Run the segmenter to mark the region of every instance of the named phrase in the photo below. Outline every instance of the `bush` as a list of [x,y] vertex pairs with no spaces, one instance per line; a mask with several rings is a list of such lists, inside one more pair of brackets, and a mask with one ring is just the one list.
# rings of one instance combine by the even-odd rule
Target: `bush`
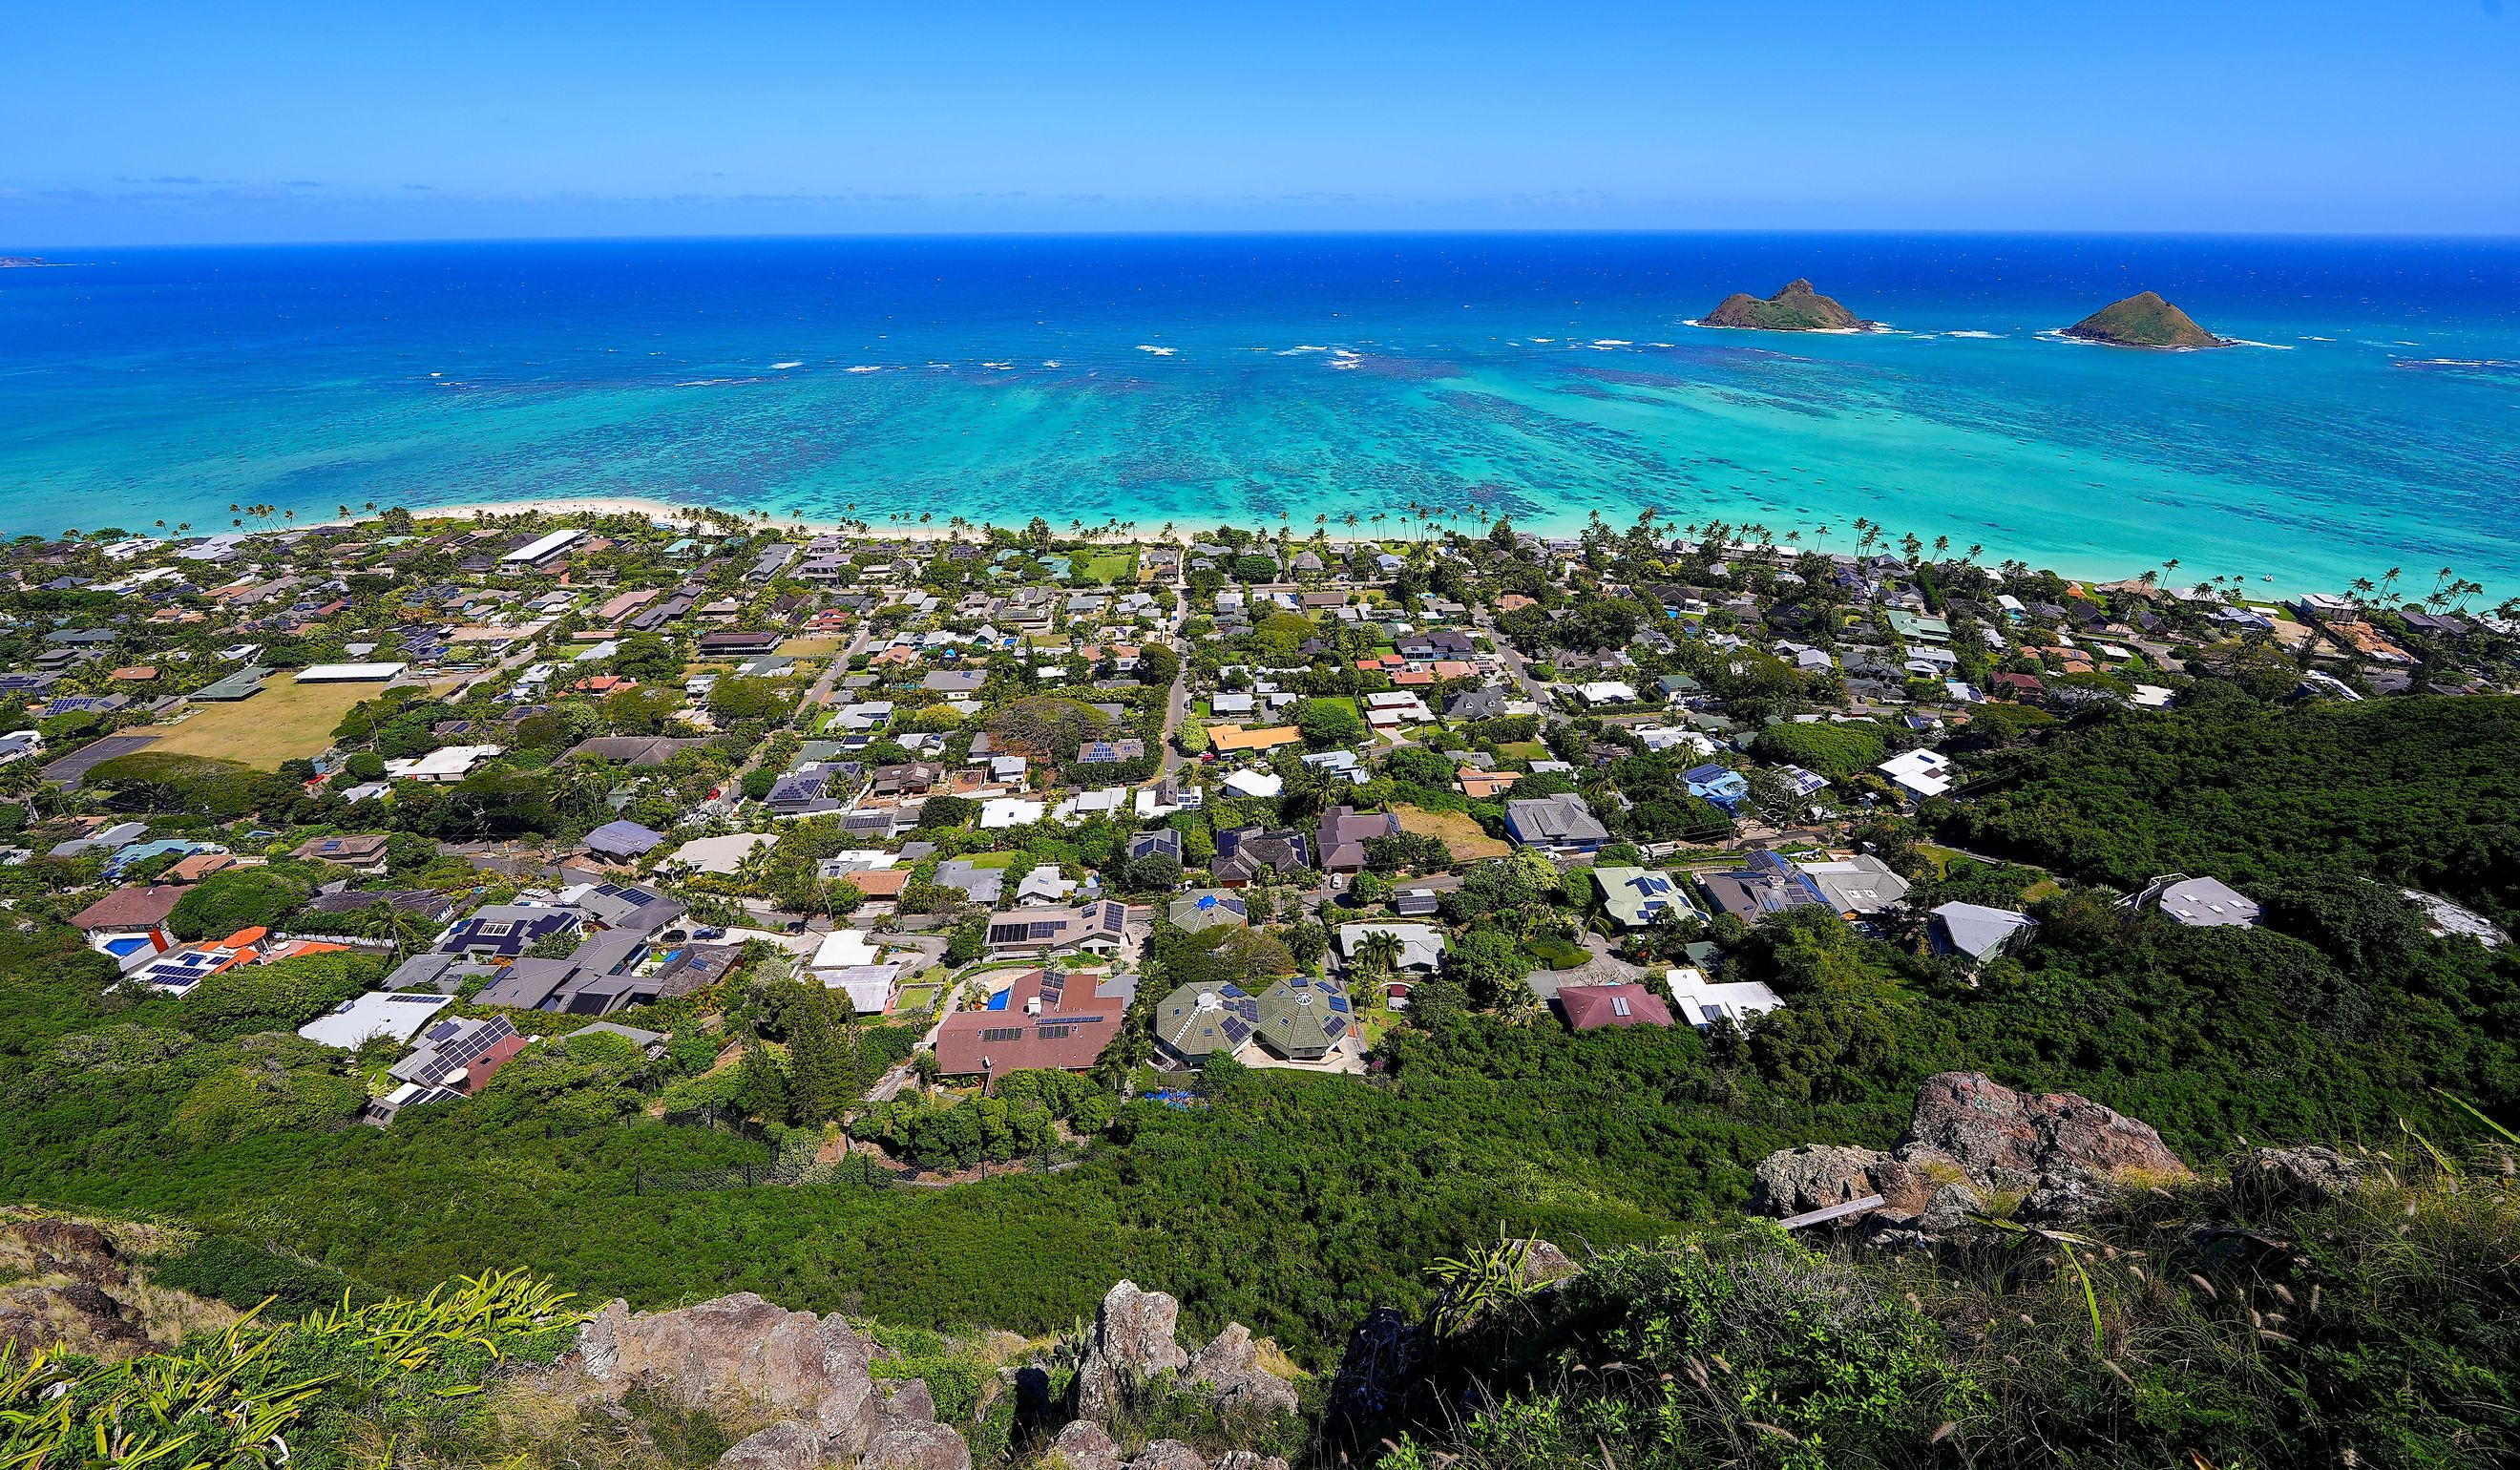
[[273,925],[301,906],[312,894],[312,885],[285,871],[269,868],[235,869],[215,873],[185,891],[168,915],[168,929],[177,937],[188,941],[222,938],[249,927]]

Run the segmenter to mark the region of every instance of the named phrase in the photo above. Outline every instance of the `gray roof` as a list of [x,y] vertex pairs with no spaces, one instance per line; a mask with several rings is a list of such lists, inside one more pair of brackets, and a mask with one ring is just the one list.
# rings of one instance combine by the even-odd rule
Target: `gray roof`
[[2196,927],[2255,925],[2261,914],[2260,905],[2216,878],[2207,876],[2183,879],[2165,888],[2159,896],[2159,912],[2181,924]]
[[1517,799],[1508,803],[1508,820],[1526,841],[1550,843],[1600,842],[1608,840],[1609,832],[1591,812],[1583,797],[1572,793],[1559,793],[1545,797]]
[[2002,950],[2018,933],[2036,926],[2036,921],[2024,913],[1954,901],[1932,911],[1945,939],[1953,950],[1978,959],[1984,959]]

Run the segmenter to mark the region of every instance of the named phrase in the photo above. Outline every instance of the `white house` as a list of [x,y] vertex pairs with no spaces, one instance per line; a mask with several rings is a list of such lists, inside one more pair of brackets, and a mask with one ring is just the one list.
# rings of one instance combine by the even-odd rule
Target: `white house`
[[1719,1020],[1728,1020],[1742,1027],[1757,1016],[1782,1007],[1782,1000],[1765,984],[1755,981],[1714,982],[1692,965],[1667,969],[1666,983],[1674,1002],[1674,1015],[1702,1030]]
[[1956,769],[1949,758],[1936,751],[1921,748],[1901,753],[1878,764],[1874,769],[1902,792],[1912,804],[1946,793],[1955,784]]
[[389,777],[438,782],[449,782],[461,780],[481,762],[501,753],[503,747],[493,744],[445,746],[419,757],[389,760],[384,763]]

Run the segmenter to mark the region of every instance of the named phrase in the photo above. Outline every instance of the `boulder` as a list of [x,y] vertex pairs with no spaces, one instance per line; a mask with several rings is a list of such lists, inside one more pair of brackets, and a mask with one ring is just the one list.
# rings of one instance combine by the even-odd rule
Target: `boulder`
[[1238,1322],[1230,1325],[1189,1361],[1182,1378],[1210,1387],[1212,1402],[1221,1409],[1249,1408],[1265,1413],[1294,1413],[1299,1405],[1293,1387],[1260,1365],[1255,1344],[1247,1328]]
[[2016,1208],[2013,1218],[2021,1223],[2052,1226],[2068,1226],[2082,1224],[2106,1201],[2112,1187],[2109,1179],[2096,1170],[2075,1163],[2060,1161],[2040,1176],[2038,1181]]
[[1933,1234],[1943,1234],[1969,1227],[1973,1215],[1982,1214],[1986,1208],[1982,1199],[1965,1183],[1955,1182],[1938,1189],[1914,1222],[1916,1229]]
[[1860,1146],[1816,1144],[1776,1151],[1757,1165],[1754,1209],[1781,1218],[1841,1204],[1870,1194],[1882,1195],[1886,1213],[1911,1216],[1926,1208],[1934,1192],[1934,1182],[1921,1168],[1894,1156]]
[[1180,1370],[1189,1359],[1174,1337],[1179,1309],[1177,1300],[1164,1293],[1144,1291],[1130,1280],[1115,1283],[1101,1305],[1075,1379],[1075,1406],[1078,1417],[1104,1420],[1119,1404],[1124,1389],[1142,1384],[1157,1373]]
[[967,1444],[955,1430],[933,1422],[894,1421],[875,1434],[866,1445],[859,1470],[970,1470],[971,1462]]
[[798,1420],[783,1420],[742,1440],[723,1453],[717,1462],[722,1470],[819,1470],[824,1461],[825,1441],[819,1429]]
[[1131,1470],[1210,1470],[1206,1458],[1192,1447],[1176,1440],[1158,1439],[1148,1443],[1131,1462]]
[[1064,1462],[1068,1470],[1120,1470],[1122,1459],[1117,1446],[1102,1426],[1090,1419],[1078,1419],[1062,1427],[1051,1446],[1052,1454]]
[[1527,1239],[1515,1243],[1525,1247],[1518,1281],[1526,1289],[1548,1286],[1581,1273],[1581,1268],[1553,1243],[1543,1239]]
[[1952,1157],[1980,1189],[2039,1189],[2043,1176],[2069,1165],[2106,1177],[2137,1171],[2178,1177],[2188,1172],[2151,1127],[2079,1095],[2022,1093],[2002,1086],[1982,1074],[1945,1073],[1929,1078],[1920,1090],[1910,1131],[1912,1141]]
[[2235,1188],[2243,1194],[2274,1201],[2308,1203],[2338,1200],[2345,1197],[2374,1176],[2374,1165],[2347,1157],[2322,1144],[2291,1149],[2260,1147],[2249,1150],[2233,1165],[2232,1178]]
[[1286,1460],[1277,1456],[1264,1456],[1251,1449],[1228,1450],[1213,1462],[1212,1470],[1288,1470]]
[[577,1346],[581,1367],[588,1380],[617,1396],[638,1383],[649,1383],[686,1406],[705,1406],[729,1398],[752,1401],[791,1417],[810,1419],[837,1454],[855,1454],[884,1418],[868,1367],[868,1344],[837,1314],[827,1317],[781,1309],[752,1293],[742,1293],[671,1312],[632,1314],[622,1301],[613,1301],[581,1327]]
[[926,1383],[921,1378],[894,1381],[883,1396],[882,1406],[886,1420],[898,1422],[935,1422],[935,1410],[932,1395]]

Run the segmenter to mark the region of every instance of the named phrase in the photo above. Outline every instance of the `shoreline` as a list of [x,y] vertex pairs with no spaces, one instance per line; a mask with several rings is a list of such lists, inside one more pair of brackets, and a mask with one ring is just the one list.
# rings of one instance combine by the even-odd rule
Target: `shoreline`
[[[534,513],[554,516],[634,514],[680,527],[702,528],[689,508],[639,496],[589,496],[498,502],[469,501],[440,506],[405,507],[416,520],[456,519]],[[875,523],[863,532],[833,520],[774,516],[756,523],[780,531],[802,525],[808,532],[841,534],[868,541],[946,542],[961,536],[983,536],[979,522],[961,530],[937,524],[889,527]],[[2032,562],[2033,571],[2048,571],[2066,580],[2098,587],[2138,581],[2141,571],[2075,571],[2062,566],[2041,567]],[[1183,527],[1170,539],[1151,529],[1113,538],[1107,545],[1191,545],[1203,533],[1200,527]],[[2286,597],[2330,589],[2300,589],[2277,583],[2270,576],[2246,590],[2240,600],[2276,603]],[[1329,532],[1326,543],[1338,547],[1407,544],[1414,538],[1403,535],[1378,537]],[[1817,547],[1761,547],[1757,542],[1728,542],[1732,553],[1770,551],[1790,557],[1804,551],[1831,557],[1856,553]],[[1517,522],[1515,528],[1546,537],[1574,537],[1586,527],[1581,521],[1562,527],[1544,520]],[[345,521],[338,517],[302,524],[299,529],[338,527],[376,518],[368,515]],[[2002,557],[1979,557],[1979,564],[1993,568]],[[742,513],[733,508],[704,506],[697,509]],[[1895,549],[1885,546],[1874,555],[1895,555]],[[2159,588],[2166,596],[2173,588],[2166,579]],[[1677,534],[1678,527],[1663,526],[1662,534]],[[1310,536],[1294,537],[1294,544],[1309,543]]]

